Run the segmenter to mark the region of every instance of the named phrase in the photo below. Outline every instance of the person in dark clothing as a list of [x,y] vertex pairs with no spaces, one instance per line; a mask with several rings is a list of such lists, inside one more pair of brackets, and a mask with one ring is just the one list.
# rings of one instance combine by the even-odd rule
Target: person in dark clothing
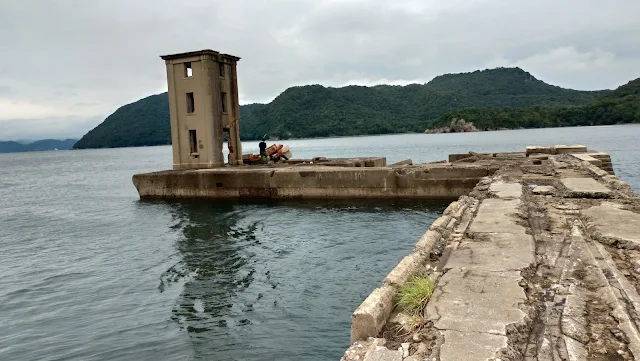
[[259,142],[260,155],[262,160],[265,161],[266,161],[267,157],[266,151],[267,145],[264,138],[263,137],[260,143]]

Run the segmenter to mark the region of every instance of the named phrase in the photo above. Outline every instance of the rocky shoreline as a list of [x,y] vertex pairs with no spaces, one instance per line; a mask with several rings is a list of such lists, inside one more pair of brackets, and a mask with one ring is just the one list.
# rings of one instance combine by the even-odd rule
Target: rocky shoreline
[[473,125],[473,123],[465,121],[464,119],[459,119],[455,118],[447,126],[436,128],[424,130],[426,134],[452,133],[471,132],[476,132],[481,131]]

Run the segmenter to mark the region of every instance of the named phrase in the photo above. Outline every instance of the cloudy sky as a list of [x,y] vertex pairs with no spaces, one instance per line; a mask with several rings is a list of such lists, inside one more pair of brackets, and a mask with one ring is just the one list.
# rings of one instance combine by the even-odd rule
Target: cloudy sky
[[276,0],[54,0],[0,0],[0,140],[52,137],[80,137],[120,106],[166,90],[165,67],[158,55],[210,48],[241,57],[239,72],[241,103],[268,102],[289,86],[316,83],[331,86],[426,82],[438,75],[502,66],[519,66],[548,83],[581,90],[614,88],[640,76],[640,0]]

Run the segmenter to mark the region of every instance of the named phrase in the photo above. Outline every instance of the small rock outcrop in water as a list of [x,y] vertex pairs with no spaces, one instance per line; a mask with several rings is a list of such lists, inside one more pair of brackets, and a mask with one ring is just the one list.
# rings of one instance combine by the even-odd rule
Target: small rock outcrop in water
[[468,122],[463,119],[454,118],[447,126],[438,128],[428,129],[424,132],[428,134],[445,133],[470,132],[475,132],[480,131],[470,122]]

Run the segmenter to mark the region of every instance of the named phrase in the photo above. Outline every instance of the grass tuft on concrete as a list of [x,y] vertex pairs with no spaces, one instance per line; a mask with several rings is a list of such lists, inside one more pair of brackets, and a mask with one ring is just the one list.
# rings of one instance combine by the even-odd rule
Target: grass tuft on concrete
[[429,275],[422,275],[424,276],[419,276],[408,282],[399,289],[396,305],[412,316],[408,326],[415,328],[419,328],[422,326],[424,318],[424,311],[428,301],[432,295],[434,290],[434,283]]
[[425,275],[419,276],[408,282],[399,288],[396,300],[396,307],[400,308],[402,312],[407,314],[411,317],[405,322],[396,326],[396,334],[406,336],[413,332],[421,330],[425,325],[425,310],[433,292],[435,286],[433,281],[429,275]]

